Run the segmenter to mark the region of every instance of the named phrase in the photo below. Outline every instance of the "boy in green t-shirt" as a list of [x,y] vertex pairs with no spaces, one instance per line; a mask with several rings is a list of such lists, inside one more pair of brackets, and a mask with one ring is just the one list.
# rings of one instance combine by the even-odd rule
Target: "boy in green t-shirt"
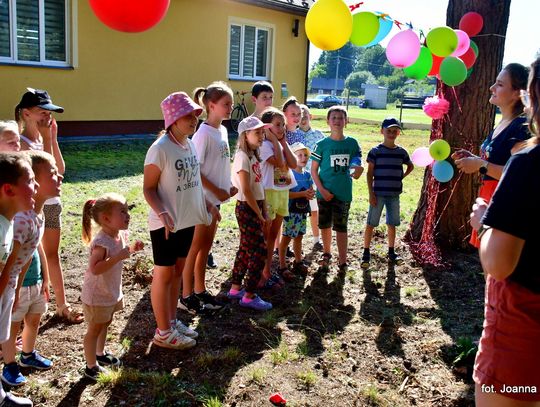
[[355,139],[344,135],[344,131],[347,121],[347,111],[341,106],[332,106],[327,113],[327,122],[331,132],[330,136],[318,142],[312,156],[313,163],[311,169],[312,178],[317,186],[317,197],[319,208],[319,223],[323,244],[323,254],[320,262],[321,268],[328,269],[331,257],[331,250],[332,228],[336,233],[336,237],[338,252],[340,272],[345,272],[347,268],[347,250],[348,244],[347,227],[349,210],[352,199],[352,182],[351,177],[358,180],[364,169],[361,164],[361,152],[359,144]]

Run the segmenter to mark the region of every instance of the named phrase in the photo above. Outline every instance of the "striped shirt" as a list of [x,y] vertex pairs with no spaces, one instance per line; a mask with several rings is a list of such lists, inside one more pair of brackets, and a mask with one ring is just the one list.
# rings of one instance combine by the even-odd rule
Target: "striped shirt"
[[380,143],[379,145],[371,149],[367,157],[367,163],[374,163],[373,182],[373,190],[375,195],[384,196],[397,196],[402,193],[403,166],[412,163],[406,150],[398,146],[391,148],[387,147]]

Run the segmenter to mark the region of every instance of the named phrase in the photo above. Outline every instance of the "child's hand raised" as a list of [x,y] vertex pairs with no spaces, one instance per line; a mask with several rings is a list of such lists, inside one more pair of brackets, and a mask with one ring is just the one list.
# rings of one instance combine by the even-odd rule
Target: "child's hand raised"
[[135,252],[143,250],[144,246],[144,244],[142,241],[138,240],[137,240],[129,247],[130,253],[135,253]]

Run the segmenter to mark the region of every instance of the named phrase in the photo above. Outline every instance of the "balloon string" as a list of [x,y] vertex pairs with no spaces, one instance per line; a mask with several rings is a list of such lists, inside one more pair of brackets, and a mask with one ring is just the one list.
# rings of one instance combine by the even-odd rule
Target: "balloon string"
[[461,113],[463,113],[461,106],[459,102],[455,88],[455,87],[452,86],[451,89],[455,100],[457,105],[460,112]]
[[457,186],[463,175],[463,172],[461,172],[459,176],[455,182],[452,184],[454,184],[450,194],[448,200],[445,205],[441,211],[440,215],[438,219],[435,223],[434,228],[436,229],[441,219],[443,214],[447,208],[454,193]]
[[506,36],[504,35],[493,33],[489,33],[487,34],[483,34],[477,35],[471,38],[480,37],[484,37],[493,36],[502,38],[506,38]]

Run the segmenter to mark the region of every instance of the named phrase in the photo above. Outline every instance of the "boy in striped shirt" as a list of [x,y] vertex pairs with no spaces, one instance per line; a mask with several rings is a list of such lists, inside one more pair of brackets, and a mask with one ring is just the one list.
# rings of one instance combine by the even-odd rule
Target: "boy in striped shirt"
[[[379,225],[383,207],[386,207],[386,221],[388,232],[388,260],[397,265],[402,264],[403,260],[394,251],[396,228],[400,223],[400,207],[399,196],[402,192],[402,181],[414,168],[407,151],[399,146],[395,142],[402,128],[400,122],[392,116],[383,120],[381,127],[381,133],[384,138],[382,143],[371,149],[367,157],[368,166],[367,177],[370,204],[364,236],[364,249],[361,266],[364,270],[369,267],[370,259],[370,245],[373,233],[373,229]],[[404,173],[403,164],[407,167]]]

